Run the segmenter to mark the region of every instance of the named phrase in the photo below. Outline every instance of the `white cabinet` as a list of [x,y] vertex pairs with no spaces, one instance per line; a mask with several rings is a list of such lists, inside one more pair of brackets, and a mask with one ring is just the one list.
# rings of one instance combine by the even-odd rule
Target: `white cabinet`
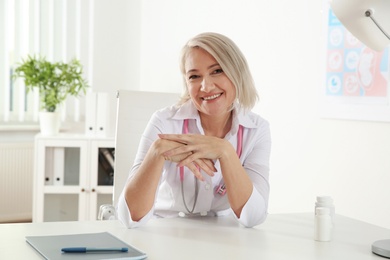
[[53,136],[45,136],[37,135],[35,139],[35,162],[33,198],[33,222],[87,220],[96,220],[100,205],[105,204],[112,204],[113,182],[113,167],[111,164],[114,157],[114,138],[110,138],[90,137],[85,135],[63,134]]

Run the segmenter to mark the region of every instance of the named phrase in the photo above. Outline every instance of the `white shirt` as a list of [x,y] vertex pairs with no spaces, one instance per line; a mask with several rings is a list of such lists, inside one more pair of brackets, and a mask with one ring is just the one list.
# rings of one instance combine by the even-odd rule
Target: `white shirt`
[[[235,149],[237,145],[237,134],[239,125],[243,125],[243,133],[242,150],[240,160],[245,170],[253,183],[253,192],[243,208],[239,220],[236,216],[237,221],[248,228],[259,224],[266,220],[269,194],[269,163],[271,143],[270,131],[268,122],[258,115],[252,112],[243,112],[236,108],[233,112],[232,128],[225,137]],[[140,220],[136,222],[131,219],[131,213],[128,208],[124,196],[124,192],[120,195],[117,207],[117,217],[129,228],[137,227],[143,225],[152,217],[176,217],[181,212],[187,213],[183,202],[179,170],[174,162],[166,161],[164,165],[163,170],[155,200],[154,207]],[[189,133],[198,134],[204,134],[198,111],[190,100],[180,107],[172,106],[155,112],[151,118],[142,136],[133,167],[130,171],[129,178],[137,171],[150,147],[160,133],[171,134],[182,134],[184,120],[188,118],[188,125]],[[199,213],[217,216],[229,214],[235,215],[231,209],[226,195],[216,194],[215,190],[223,181],[219,161],[215,161],[215,166],[218,171],[212,178],[203,172],[204,182],[198,182],[199,191],[194,213]],[[195,195],[195,186],[193,174],[185,167],[184,180],[184,196],[187,206],[191,210],[193,206]]]

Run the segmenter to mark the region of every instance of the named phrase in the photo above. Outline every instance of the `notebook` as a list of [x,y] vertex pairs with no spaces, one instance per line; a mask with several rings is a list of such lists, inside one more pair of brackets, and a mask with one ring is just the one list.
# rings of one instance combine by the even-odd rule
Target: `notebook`
[[[124,259],[135,260],[144,259],[148,256],[143,252],[132,246],[127,244],[111,234],[107,232],[103,232],[99,233],[76,234],[68,235],[44,236],[26,236],[26,241],[46,259],[50,260],[75,259]],[[60,250],[66,247],[124,247],[128,247],[128,252],[99,252],[77,253],[64,253]]]

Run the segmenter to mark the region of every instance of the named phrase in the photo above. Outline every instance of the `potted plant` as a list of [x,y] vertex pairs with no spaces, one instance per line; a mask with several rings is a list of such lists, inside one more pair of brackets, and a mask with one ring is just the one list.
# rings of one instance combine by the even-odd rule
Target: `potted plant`
[[81,93],[85,94],[87,87],[88,87],[87,82],[83,77],[83,69],[81,63],[76,59],[72,59],[69,63],[59,62],[51,62],[40,56],[29,56],[24,60],[18,64],[14,71],[14,79],[20,78],[24,79],[25,86],[27,92],[31,91],[35,88],[39,90],[41,108],[40,115],[40,121],[41,133],[47,135],[52,135],[59,132],[60,120],[60,116],[58,112],[59,105],[65,101],[68,95],[77,96]]

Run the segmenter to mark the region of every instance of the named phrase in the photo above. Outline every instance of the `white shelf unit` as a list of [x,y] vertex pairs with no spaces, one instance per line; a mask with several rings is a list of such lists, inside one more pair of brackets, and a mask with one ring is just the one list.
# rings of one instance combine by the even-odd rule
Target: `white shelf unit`
[[96,220],[97,218],[100,205],[105,204],[112,204],[112,200],[113,188],[112,183],[113,179],[99,162],[99,153],[100,149],[108,149],[112,150],[115,146],[114,138],[94,137],[84,135],[64,134],[53,136],[47,136],[37,135],[35,139],[35,156],[33,202],[33,222],[89,220]]

